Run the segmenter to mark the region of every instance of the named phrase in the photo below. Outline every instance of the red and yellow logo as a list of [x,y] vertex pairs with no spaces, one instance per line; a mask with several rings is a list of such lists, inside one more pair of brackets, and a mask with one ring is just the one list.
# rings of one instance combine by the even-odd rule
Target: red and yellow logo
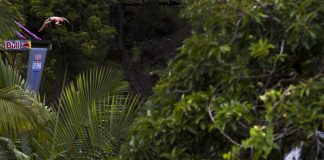
[[22,48],[29,49],[31,49],[31,41],[29,41],[25,43],[22,45]]

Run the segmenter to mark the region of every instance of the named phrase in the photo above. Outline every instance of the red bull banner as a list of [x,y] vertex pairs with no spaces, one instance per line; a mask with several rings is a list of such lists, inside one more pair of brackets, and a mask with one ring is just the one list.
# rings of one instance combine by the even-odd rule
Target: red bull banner
[[30,50],[32,46],[31,45],[31,41],[29,40],[6,40],[1,44],[0,45],[0,50],[19,51]]
[[[42,74],[44,66],[46,55],[47,55],[48,47],[42,48],[38,48],[34,47],[42,43],[36,43],[32,49],[32,44],[31,40],[6,40],[1,43],[0,41],[0,50],[11,51],[28,51],[29,53],[28,67],[27,76],[27,82],[29,89],[37,93],[39,89],[41,81]],[[46,42],[45,44],[51,44],[47,42]]]

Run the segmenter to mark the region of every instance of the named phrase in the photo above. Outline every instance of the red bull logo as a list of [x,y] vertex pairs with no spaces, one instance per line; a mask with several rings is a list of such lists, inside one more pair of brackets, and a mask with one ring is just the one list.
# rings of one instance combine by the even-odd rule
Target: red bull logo
[[21,40],[10,40],[6,41],[3,41],[2,45],[0,45],[0,49],[7,50],[27,50],[31,49],[31,41]]
[[23,47],[21,48],[26,48],[30,49],[31,47],[31,43],[29,42],[31,41],[27,42],[21,46]]

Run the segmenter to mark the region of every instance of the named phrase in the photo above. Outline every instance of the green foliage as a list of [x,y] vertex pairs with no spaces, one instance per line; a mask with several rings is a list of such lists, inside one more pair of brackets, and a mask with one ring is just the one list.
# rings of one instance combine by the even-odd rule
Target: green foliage
[[30,157],[17,150],[15,145],[14,144],[11,140],[6,138],[0,137],[0,159],[7,160],[11,159],[18,160],[29,160],[30,158]]
[[[48,32],[52,31],[55,36],[53,41],[55,42],[66,45],[69,49],[75,52],[79,52],[81,51],[86,55],[94,57],[99,55],[91,55],[95,53],[100,54],[107,52],[108,47],[106,43],[111,37],[112,39],[115,29],[109,26],[109,8],[112,3],[101,1],[94,1],[90,2],[82,0],[73,1],[63,0],[49,1],[35,0],[31,0],[29,11],[33,16],[31,20],[40,27],[44,20],[50,16],[62,16],[67,18],[72,23],[64,26],[56,27],[52,26],[46,30]],[[60,51],[60,45],[58,49],[56,46],[56,51]]]
[[[47,57],[45,69],[42,78],[42,85],[40,91],[41,94],[46,94],[46,97],[49,102],[53,102],[60,91],[56,89],[61,87],[64,76],[65,70],[67,67],[68,73],[66,79],[69,80],[73,79],[79,73],[98,65],[106,64],[105,59],[109,49],[111,48],[111,42],[117,32],[110,24],[110,7],[116,3],[116,1],[99,1],[71,0],[9,0],[12,4],[24,17],[25,21],[24,25],[35,34],[44,40],[52,40],[53,49]],[[46,19],[51,16],[58,16],[67,18],[70,22],[59,25],[51,24],[41,32],[37,32]],[[25,58],[24,55],[17,54],[17,59]],[[25,68],[25,63],[21,64],[18,62],[16,66],[21,65]]]
[[251,54],[251,56],[254,57],[265,57],[269,54],[269,50],[275,48],[275,46],[271,44],[270,45],[266,39],[262,39],[260,40],[256,43],[252,43],[250,49],[249,47]]
[[126,92],[128,84],[122,81],[124,75],[119,70],[111,68],[98,68],[79,75],[76,80],[76,84],[72,83],[64,90],[59,99],[57,109],[53,112],[57,115],[50,121],[46,124],[46,141],[35,141],[36,148],[36,153],[41,157],[45,159],[55,159],[59,158],[76,159],[102,159],[116,156],[119,152],[121,144],[125,143],[128,133],[128,129],[136,116],[140,104],[140,100],[139,96],[133,95]]
[[161,79],[154,89],[154,95],[146,102],[147,110],[146,114],[138,118],[132,129],[131,142],[123,147],[121,159],[271,159],[283,159],[284,154],[303,143],[302,156],[307,159],[322,159],[324,152],[322,141],[319,135],[323,130],[323,77],[323,46],[324,30],[321,26],[324,15],[324,3],[317,0],[308,0],[286,1],[282,0],[246,1],[184,0],[185,6],[182,14],[192,23],[193,33],[184,43],[177,58],[170,63],[168,69],[161,75]]
[[14,137],[18,135],[23,131],[30,131],[38,127],[43,125],[49,118],[49,113],[44,105],[34,93],[30,92],[26,89],[28,87],[17,71],[13,69],[2,61],[0,61],[0,135]]
[[210,130],[215,129],[219,129],[223,131],[227,128],[230,128],[237,132],[237,126],[239,121],[250,122],[251,122],[252,118],[249,114],[252,109],[253,109],[251,105],[245,103],[241,103],[238,101],[233,101],[227,102],[223,100],[223,102],[219,101],[213,104],[211,109],[214,111],[213,116],[214,123],[210,128]]
[[[29,135],[29,139],[32,143],[32,148],[34,152],[33,157],[39,157],[47,159],[67,158],[86,159],[97,159],[110,158],[119,154],[121,145],[127,141],[128,129],[134,120],[141,104],[140,97],[127,92],[128,84],[121,80],[125,77],[122,72],[113,68],[98,68],[79,75],[75,84],[72,83],[66,87],[58,101],[57,107],[52,107],[52,115],[47,108],[38,99],[34,94],[28,91],[24,82],[19,74],[9,66],[0,61],[0,135],[19,140],[19,136],[22,132]],[[0,155],[1,159],[16,157],[24,159],[28,159],[28,157],[18,151],[13,143],[8,139],[0,139]]]
[[251,159],[257,160],[261,158],[259,157],[266,158],[267,158],[272,150],[273,149],[278,149],[278,145],[274,142],[273,130],[271,127],[261,126],[254,126],[254,127],[250,129],[250,134],[248,139],[242,141],[242,144],[243,148],[251,148],[255,150],[252,155],[253,158]]
[[5,39],[13,37],[14,34],[13,33],[9,26],[18,30],[17,28],[11,19],[11,17],[14,18],[21,18],[21,16],[16,7],[6,0],[0,0],[0,42]]

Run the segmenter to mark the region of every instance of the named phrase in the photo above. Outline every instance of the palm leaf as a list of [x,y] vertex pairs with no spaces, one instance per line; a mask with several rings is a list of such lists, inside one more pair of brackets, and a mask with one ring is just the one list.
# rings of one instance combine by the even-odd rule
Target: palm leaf
[[15,30],[19,30],[18,28],[11,19],[11,17],[18,18],[20,19],[22,17],[18,11],[13,7],[11,3],[6,0],[0,0],[0,41],[1,39],[3,40],[5,39],[14,37],[14,33],[11,31],[10,27],[15,28]]
[[2,137],[0,137],[0,159],[5,160],[9,159],[22,160],[28,160],[31,158],[16,149],[16,147],[13,142],[9,139]]
[[46,108],[36,95],[26,89],[25,81],[21,77],[18,72],[13,69],[2,61],[0,61],[0,135],[11,136],[9,137],[18,135],[22,131],[27,131],[35,128],[49,118],[49,114]]
[[22,78],[20,74],[7,64],[0,60],[0,89],[3,88],[11,86],[15,86],[15,85],[23,87],[25,87],[25,82]]
[[140,100],[139,96],[132,95],[126,92],[128,85],[122,81],[124,75],[119,71],[112,68],[108,69],[102,68],[97,68],[80,75],[76,81],[76,86],[72,83],[65,89],[59,101],[59,107],[57,110],[57,119],[51,123],[48,132],[51,138],[46,144],[42,144],[38,143],[38,150],[42,157],[46,159],[54,159],[62,156],[68,159],[101,159],[105,157],[109,157],[115,155],[119,152],[120,145],[125,142],[127,135],[128,128],[132,122],[136,114]]

